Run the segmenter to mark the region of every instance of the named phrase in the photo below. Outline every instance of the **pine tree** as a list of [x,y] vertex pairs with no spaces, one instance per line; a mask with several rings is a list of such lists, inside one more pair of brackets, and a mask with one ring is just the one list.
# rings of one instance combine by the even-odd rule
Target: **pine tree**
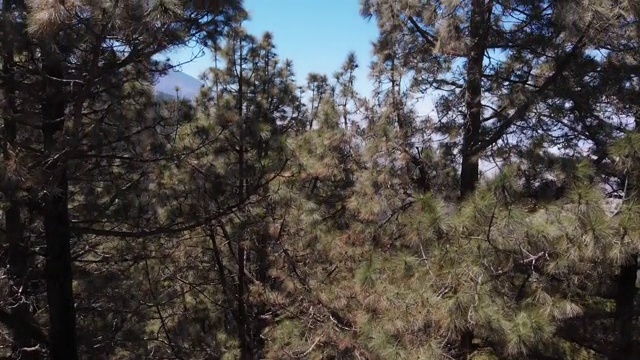
[[[279,188],[278,207],[283,220],[279,227],[282,237],[282,250],[284,254],[281,270],[274,273],[280,284],[273,296],[281,302],[285,301],[287,310],[271,332],[273,344],[268,353],[269,358],[277,359],[283,356],[319,356],[322,352],[327,356],[345,357],[351,342],[341,334],[341,327],[348,326],[350,313],[338,303],[333,302],[333,293],[344,285],[342,275],[352,267],[349,261],[343,264],[348,268],[341,268],[341,262],[346,254],[342,254],[344,235],[357,221],[348,207],[360,165],[360,157],[356,132],[355,117],[351,111],[345,111],[344,95],[350,92],[351,81],[343,82],[341,76],[336,76],[332,83],[323,83],[324,76],[317,74],[313,77],[334,91],[317,92],[318,87],[311,86],[310,109],[318,109],[310,112],[309,116],[313,117],[315,126],[304,133],[291,137],[289,141],[293,158],[289,176],[280,179],[273,185]],[[342,69],[353,68],[354,60],[351,55]],[[351,93],[356,100],[359,94]],[[310,315],[306,309],[313,309]]]
[[[351,359],[601,359],[625,359],[636,354],[637,265],[639,237],[637,193],[639,9],[635,2],[465,1],[363,1],[363,14],[375,17],[381,33],[375,44],[370,74],[375,90],[372,98],[363,97],[355,89],[357,62],[353,52],[332,76],[312,73],[299,85],[291,61],[279,59],[271,33],[256,38],[241,27],[247,15],[237,3],[203,2],[29,4],[3,2],[0,96],[3,228],[0,315],[1,358],[50,358],[277,359],[286,358]],[[213,67],[201,76],[206,84],[195,101],[154,95],[154,80],[173,67],[157,55],[191,41],[210,47]],[[435,96],[438,118],[424,118],[417,113],[417,100],[425,94]],[[481,181],[480,164],[494,161],[496,170]]]
[[362,1],[362,13],[368,17],[375,17],[382,32],[376,48],[379,53],[386,51],[392,46],[396,46],[395,62],[414,74],[409,83],[410,88],[434,95],[442,124],[441,132],[452,142],[456,143],[461,157],[460,192],[463,197],[472,192],[479,179],[479,162],[489,148],[507,136],[513,124],[524,122],[544,93],[560,81],[564,72],[575,56],[585,45],[585,33],[574,34],[571,28],[554,27],[554,18],[561,15],[563,8],[546,1],[530,2],[462,1],[444,2],[414,1],[398,2]]
[[[217,44],[213,50],[222,64],[211,69],[208,74],[211,83],[198,101],[195,121],[181,131],[178,137],[178,145],[196,150],[170,172],[173,181],[187,185],[188,202],[196,211],[188,216],[206,219],[204,228],[193,230],[205,233],[208,243],[199,245],[212,250],[212,257],[208,261],[209,277],[218,282],[222,300],[227,309],[223,315],[226,333],[236,344],[229,343],[237,357],[243,359],[263,358],[265,349],[263,334],[275,309],[268,299],[268,294],[278,283],[273,277],[274,250],[280,246],[278,232],[273,231],[280,221],[277,205],[278,189],[270,186],[287,171],[291,156],[287,147],[287,136],[306,125],[294,80],[291,62],[278,60],[271,35],[267,33],[259,40],[237,27],[229,32],[224,42]],[[209,306],[216,306],[205,298]]]
[[[41,273],[46,285],[49,322],[46,347],[51,359],[77,359],[78,353],[73,286],[73,249],[80,234],[101,232],[94,228],[77,229],[71,222],[78,218],[72,210],[77,200],[73,191],[81,174],[73,172],[73,161],[92,158],[92,144],[83,142],[84,136],[104,130],[105,123],[91,122],[96,107],[109,106],[125,99],[113,97],[113,84],[120,88],[130,80],[123,73],[133,66],[149,66],[149,59],[156,54],[190,39],[206,39],[217,35],[216,28],[241,9],[236,4],[227,9],[183,9],[179,3],[160,3],[149,9],[141,9],[142,4],[120,3],[115,6],[105,3],[63,5],[36,1],[29,4],[5,2],[3,33],[15,41],[3,48],[3,72],[13,74],[2,81],[3,97],[11,100],[3,110],[3,119],[10,133],[5,150],[5,163],[13,168],[7,179],[14,177],[23,169],[34,169],[17,184],[9,184],[5,189],[14,209],[16,196],[24,196],[30,200],[19,209],[9,211],[7,225],[21,227],[18,210],[41,214],[43,233],[32,234],[44,239],[45,266]],[[43,338],[33,331],[30,340],[18,334],[15,355],[34,353],[39,349],[25,347],[34,339],[44,346]],[[11,230],[14,246],[15,271],[21,272],[29,261],[15,252],[21,245],[19,230]],[[19,163],[9,157],[10,152],[24,154]],[[30,144],[17,143],[29,136],[36,142]],[[16,87],[17,81],[29,81],[29,86]],[[8,317],[7,323],[15,322],[13,318],[20,310]],[[130,72],[129,76],[140,77],[140,72]],[[154,71],[153,64],[144,71]],[[120,134],[126,133],[124,125]],[[25,324],[33,323],[26,318]]]

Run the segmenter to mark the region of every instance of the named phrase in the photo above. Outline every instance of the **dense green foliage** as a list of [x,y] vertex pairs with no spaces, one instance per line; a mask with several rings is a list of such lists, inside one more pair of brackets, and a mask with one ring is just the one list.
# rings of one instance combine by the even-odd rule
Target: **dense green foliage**
[[[640,357],[638,254],[640,250],[640,46],[640,7],[635,1],[451,0],[368,0],[361,3],[363,17],[375,20],[380,30],[370,74],[376,91],[360,95],[354,87],[358,59],[351,53],[335,74],[309,74],[305,82],[295,76],[292,62],[279,59],[271,33],[255,38],[242,27],[247,16],[240,3],[228,1],[205,7],[204,3],[107,1],[61,3],[4,1],[1,22],[0,118],[2,125],[0,268],[0,358],[9,359],[495,359],[632,359]],[[152,81],[172,66],[155,55],[193,41],[214,54],[201,94],[194,101],[155,97]],[[438,116],[431,118],[418,115],[414,100],[425,94],[434,99]]]

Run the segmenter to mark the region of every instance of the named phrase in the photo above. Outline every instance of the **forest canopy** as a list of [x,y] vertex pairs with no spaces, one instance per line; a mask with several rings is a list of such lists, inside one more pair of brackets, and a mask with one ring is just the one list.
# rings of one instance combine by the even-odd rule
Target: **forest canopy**
[[[335,73],[297,77],[292,61],[279,58],[272,33],[250,34],[243,25],[249,16],[240,1],[85,1],[3,0],[0,31],[0,109],[2,157],[0,164],[0,359],[126,359],[631,359],[640,357],[638,256],[640,249],[640,11],[638,1],[462,0],[361,0],[361,17],[378,25],[369,74],[374,93],[359,94],[355,75],[360,60],[351,52]],[[210,68],[201,76],[206,81],[195,100],[157,96],[153,82],[176,65],[157,56],[194,42],[212,53]],[[414,99],[428,95],[436,104],[436,116],[420,116]]]

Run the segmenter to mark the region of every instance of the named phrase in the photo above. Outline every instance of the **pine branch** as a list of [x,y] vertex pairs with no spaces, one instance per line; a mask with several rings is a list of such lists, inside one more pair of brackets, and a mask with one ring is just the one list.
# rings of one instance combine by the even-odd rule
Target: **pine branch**
[[[470,150],[473,155],[477,155],[495,143],[502,138],[508,129],[516,122],[522,120],[529,110],[542,95],[548,89],[557,82],[563,73],[570,64],[573,59],[586,44],[586,30],[577,40],[569,51],[556,66],[553,74],[547,77],[543,83],[534,92],[530,92],[526,100],[521,105],[517,107],[513,114],[506,119],[494,130],[492,135],[481,141]],[[498,112],[503,112],[507,110],[506,105]]]

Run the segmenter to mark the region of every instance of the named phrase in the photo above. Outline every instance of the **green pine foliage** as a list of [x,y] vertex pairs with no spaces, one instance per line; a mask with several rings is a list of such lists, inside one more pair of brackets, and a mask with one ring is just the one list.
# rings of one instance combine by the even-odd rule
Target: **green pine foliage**
[[[362,1],[363,16],[374,17],[380,30],[369,75],[375,89],[369,97],[356,91],[358,60],[352,52],[332,76],[315,73],[297,79],[292,61],[279,58],[273,35],[252,36],[242,26],[247,14],[239,4],[159,2],[147,9],[140,3],[72,2],[64,6],[35,1],[3,3],[0,56],[1,183],[0,280],[0,357],[11,359],[355,359],[628,359],[640,357],[638,322],[638,256],[640,249],[638,62],[638,7],[634,2],[468,1]],[[208,47],[214,57],[196,100],[156,98],[152,79],[172,67],[156,55],[189,42]],[[437,117],[420,115],[416,102],[426,95],[435,99]]]

